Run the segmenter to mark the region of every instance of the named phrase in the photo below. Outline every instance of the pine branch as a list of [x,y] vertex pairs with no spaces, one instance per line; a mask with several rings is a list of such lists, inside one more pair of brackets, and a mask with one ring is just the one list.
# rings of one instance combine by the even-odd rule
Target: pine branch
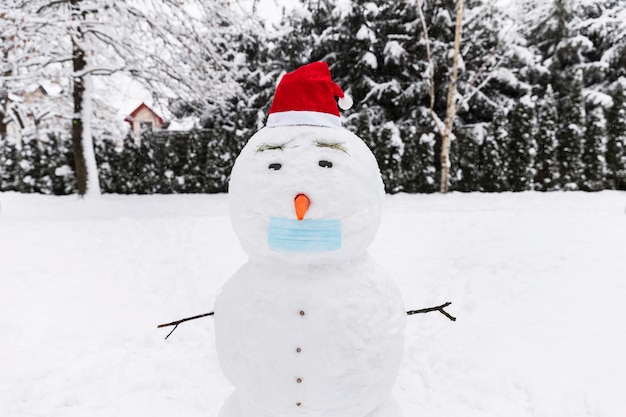
[[450,303],[452,302],[447,302],[439,306],[421,309],[408,311],[406,315],[412,315],[422,313],[427,313],[435,311],[439,311],[441,313],[452,321],[456,321],[456,318],[451,315],[444,310],[444,308],[452,304]]

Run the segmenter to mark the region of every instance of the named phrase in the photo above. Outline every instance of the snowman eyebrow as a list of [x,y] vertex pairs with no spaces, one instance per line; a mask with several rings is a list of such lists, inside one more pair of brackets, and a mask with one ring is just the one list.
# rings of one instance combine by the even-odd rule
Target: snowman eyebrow
[[281,144],[271,144],[265,143],[258,146],[255,153],[258,153],[266,151],[277,150],[283,151],[288,147],[286,146],[294,140],[295,139],[293,139]]
[[273,150],[278,150],[283,151],[285,148],[286,144],[260,144],[256,150],[256,153],[268,151]]
[[343,145],[343,143],[339,142],[325,142],[318,140],[316,141],[315,142],[315,146],[322,148],[327,148],[341,151],[347,154],[349,154],[347,150]]

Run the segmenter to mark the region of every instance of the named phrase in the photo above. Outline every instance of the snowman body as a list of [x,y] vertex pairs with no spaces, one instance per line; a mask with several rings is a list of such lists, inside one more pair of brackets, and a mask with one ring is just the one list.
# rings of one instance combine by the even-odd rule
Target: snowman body
[[[216,347],[221,368],[237,390],[222,409],[221,417],[284,417],[293,416],[334,417],[397,416],[398,412],[390,406],[391,392],[402,354],[405,311],[398,289],[386,273],[365,253],[378,228],[384,190],[375,158],[361,139],[344,129],[304,126],[263,128],[249,140],[235,163],[229,188],[231,219],[235,230],[250,259],[224,286],[215,304]],[[306,195],[305,213],[299,213],[293,201]]]
[[402,348],[402,333],[399,325],[403,313],[397,290],[385,274],[366,254],[361,258],[330,266],[309,266],[305,268],[291,268],[281,264],[251,262],[242,267],[225,287],[216,306],[216,317],[227,317],[215,331],[219,333],[218,353],[221,365],[227,377],[239,389],[240,411],[233,414],[249,417],[275,416],[356,417],[369,415],[388,399],[396,375]]

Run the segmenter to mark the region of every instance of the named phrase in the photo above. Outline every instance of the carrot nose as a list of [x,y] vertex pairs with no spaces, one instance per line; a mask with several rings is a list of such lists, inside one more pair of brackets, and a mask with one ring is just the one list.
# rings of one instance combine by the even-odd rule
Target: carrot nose
[[310,201],[308,197],[304,194],[299,194],[294,198],[294,203],[296,214],[298,220],[303,220],[306,213],[310,205]]

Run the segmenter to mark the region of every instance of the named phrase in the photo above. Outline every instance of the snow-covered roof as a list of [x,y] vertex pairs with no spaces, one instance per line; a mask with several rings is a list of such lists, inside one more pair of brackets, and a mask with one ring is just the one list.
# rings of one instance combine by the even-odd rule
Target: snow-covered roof
[[152,113],[158,120],[159,124],[163,124],[164,121],[162,117],[159,115],[152,109],[144,103],[142,102],[136,109],[132,111],[130,115],[125,118],[124,120],[130,123],[131,123],[135,120],[134,119],[142,110],[146,110]]

